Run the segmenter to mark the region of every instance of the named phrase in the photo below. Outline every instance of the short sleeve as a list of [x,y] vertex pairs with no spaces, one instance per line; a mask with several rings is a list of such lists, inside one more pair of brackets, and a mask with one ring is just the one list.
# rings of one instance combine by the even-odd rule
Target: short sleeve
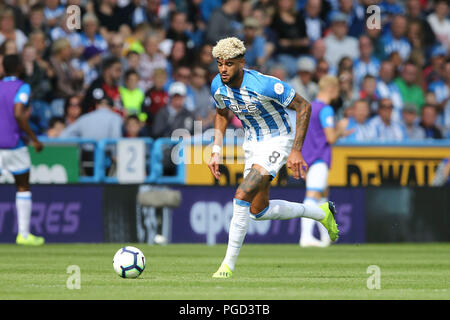
[[264,95],[273,99],[277,101],[286,108],[291,103],[295,96],[296,92],[291,85],[275,77],[269,76],[265,76],[264,79],[265,83],[264,84]]
[[19,103],[23,103],[21,104],[27,105],[29,101],[30,97],[31,89],[29,84],[25,83],[19,88],[14,99],[14,104]]
[[319,114],[319,117],[322,128],[334,128],[335,125],[334,112],[333,108],[330,106],[328,105],[323,108],[322,109]]
[[222,99],[218,98],[219,94],[220,82],[221,82],[220,78],[220,74],[218,74],[213,80],[211,84],[211,95],[213,98],[215,107],[219,109],[223,109],[227,107],[226,106]]

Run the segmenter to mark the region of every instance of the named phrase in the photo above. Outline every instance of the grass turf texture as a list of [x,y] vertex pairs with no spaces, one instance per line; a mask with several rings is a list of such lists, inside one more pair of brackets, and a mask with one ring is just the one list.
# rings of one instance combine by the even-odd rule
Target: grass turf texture
[[[131,244],[142,250],[147,260],[146,269],[138,279],[123,279],[116,275],[112,266],[112,257],[123,244],[48,244],[42,247],[22,247],[3,243],[0,247],[0,299],[204,299],[350,299],[450,299],[450,244],[405,244],[335,245],[328,248],[301,248],[295,245],[257,245],[247,244],[243,247],[232,279],[214,279],[210,276],[216,271],[225,253],[226,246],[184,245],[152,246],[141,244]],[[81,272],[81,290],[70,290],[65,286],[70,274],[66,273],[68,265],[79,265]],[[368,277],[367,267],[375,264],[381,268],[381,290],[369,290],[366,285]]]

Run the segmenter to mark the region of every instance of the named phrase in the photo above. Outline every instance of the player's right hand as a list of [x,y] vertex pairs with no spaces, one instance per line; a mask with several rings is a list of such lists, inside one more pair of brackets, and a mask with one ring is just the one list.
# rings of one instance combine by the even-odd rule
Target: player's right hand
[[219,180],[220,176],[219,165],[220,155],[217,153],[213,153],[210,160],[209,165],[208,165],[211,172],[215,178],[215,179]]
[[35,148],[36,152],[40,152],[42,151],[44,147],[42,143],[38,140],[33,140],[32,143],[33,147]]

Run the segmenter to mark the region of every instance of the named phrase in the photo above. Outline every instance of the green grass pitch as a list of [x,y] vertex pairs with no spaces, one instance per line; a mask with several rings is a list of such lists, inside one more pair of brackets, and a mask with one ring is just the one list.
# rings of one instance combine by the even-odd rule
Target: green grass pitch
[[[146,269],[138,279],[123,279],[116,275],[112,266],[113,254],[125,244],[49,244],[42,247],[23,247],[7,244],[0,245],[0,299],[193,299],[197,300],[210,299],[243,299],[247,300],[274,299],[450,299],[450,244],[389,244],[335,245],[328,248],[301,248],[296,245],[262,245],[244,244],[232,279],[215,279],[211,278],[222,260],[226,249],[225,245],[212,246],[188,244],[184,245],[151,246],[143,244],[131,244],[141,249],[147,260]],[[81,277],[81,288],[71,290],[65,285],[70,275],[66,272],[69,265],[79,265]],[[373,275],[366,272],[370,264],[380,267],[380,289],[367,289],[367,279]]]

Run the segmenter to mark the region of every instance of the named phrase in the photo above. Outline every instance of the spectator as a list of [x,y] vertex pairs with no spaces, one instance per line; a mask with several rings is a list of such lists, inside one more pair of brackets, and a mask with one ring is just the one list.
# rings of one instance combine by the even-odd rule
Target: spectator
[[182,83],[185,85],[187,92],[185,96],[185,101],[184,101],[186,109],[192,112],[195,108],[195,99],[193,90],[190,83],[192,74],[192,72],[191,68],[187,65],[180,65],[174,70],[173,77],[173,81]]
[[137,71],[133,69],[128,69],[125,74],[125,86],[120,86],[119,88],[120,96],[122,100],[122,104],[125,110],[125,114],[130,115],[134,114],[137,115],[138,119],[144,123],[147,119],[147,115],[142,109],[145,97],[144,92],[137,86],[139,81],[139,75]]
[[203,44],[195,55],[197,58],[195,62],[196,65],[199,65],[207,69],[209,74],[208,80],[210,80],[207,82],[211,82],[214,77],[217,73],[217,66],[215,60],[212,55],[212,45],[208,44]]
[[338,62],[342,59],[342,57],[348,56],[352,59],[355,59],[359,57],[358,41],[354,38],[347,35],[348,29],[347,25],[348,17],[347,15],[338,12],[333,15],[331,19],[332,22],[331,27],[331,33],[327,36],[325,38],[326,49],[325,58],[329,64],[333,67],[337,67]]
[[46,72],[40,67],[36,61],[36,49],[28,42],[24,47],[22,54],[22,61],[24,68],[23,80],[30,85],[31,89],[30,100],[29,104],[32,110],[31,117],[31,121],[35,124],[35,128],[39,128],[39,133],[43,132],[47,127],[48,122],[51,116],[50,106],[48,102],[52,90],[50,80],[47,76]]
[[83,53],[84,49],[81,42],[81,37],[79,33],[73,30],[69,29],[67,19],[71,17],[65,13],[58,18],[58,23],[55,27],[50,30],[50,38],[52,42],[54,42],[59,39],[66,39],[70,42],[72,49],[74,57],[79,57]]
[[[104,139],[117,139],[122,137],[122,126],[123,124],[122,117],[113,110],[113,100],[107,96],[103,96],[103,97],[95,101],[95,110],[81,116],[64,130],[60,135],[61,138],[72,138],[93,139],[98,141]],[[92,145],[87,144],[81,149],[82,174],[91,176],[93,173],[94,150],[92,149]],[[107,148],[107,153],[110,157],[111,150]],[[104,129],[108,127],[108,131]]]
[[331,102],[330,104],[333,108],[335,112],[337,119],[339,119],[343,117],[344,110],[348,108],[353,102],[359,98],[359,93],[356,86],[354,85],[353,74],[352,72],[344,68],[338,76],[339,84],[339,96],[336,100]]
[[435,81],[441,79],[441,75],[446,60],[447,52],[446,48],[442,46],[435,46],[431,51],[430,57],[430,61],[429,65],[424,68],[422,77],[426,84],[430,84]]
[[37,3],[32,6],[31,6],[29,14],[29,19],[26,20],[26,25],[25,32],[28,37],[32,32],[37,31],[41,31],[45,33],[46,34],[48,34],[50,30],[49,26],[46,24],[46,20],[44,12],[44,7],[41,3]]
[[186,129],[191,135],[193,132],[193,123],[195,116],[185,108],[185,100],[187,92],[186,86],[181,82],[175,82],[170,85],[168,93],[169,95],[169,102],[164,108],[160,109],[156,115],[152,130],[152,134],[154,138],[165,137],[170,137],[175,129]]
[[51,104],[52,106],[52,116],[63,116],[65,99],[80,92],[83,81],[83,72],[75,70],[71,65],[72,49],[70,42],[66,38],[62,38],[55,41],[52,46],[52,55],[50,59],[50,64],[55,73],[54,82],[54,98]]
[[166,70],[161,68],[162,69],[154,69],[154,77],[153,86],[146,92],[144,102],[145,111],[147,115],[147,126],[151,126],[153,122],[154,118],[160,109],[164,107],[168,102],[168,94],[164,87],[167,80],[167,75]]
[[65,12],[65,8],[61,5],[59,0],[45,0],[44,15],[47,26],[51,28],[56,27],[58,24],[59,19],[63,16]]
[[[69,138],[74,137],[99,140],[110,138],[118,138],[122,137],[122,118],[117,113],[112,110],[113,106],[113,102],[111,98],[105,96],[95,101],[95,110],[79,117],[76,121],[69,125],[67,127],[60,135],[61,138]],[[108,127],[108,131],[104,129]]]
[[256,19],[252,17],[247,17],[243,24],[244,28],[244,38],[243,40],[246,47],[245,58],[246,67],[253,69],[260,70],[262,69],[266,62],[266,41],[264,37],[258,34],[258,30],[260,29],[260,24]]
[[17,51],[20,52],[22,51],[23,47],[27,41],[27,37],[25,35],[21,30],[16,28],[14,11],[11,9],[7,9],[0,14],[0,45],[4,43],[7,40],[14,40],[17,48]]
[[167,39],[174,41],[182,41],[188,50],[192,50],[195,44],[194,37],[191,32],[188,31],[188,29],[186,13],[178,11],[176,11],[171,14],[170,20],[170,24],[166,36]]
[[59,137],[62,132],[65,128],[65,125],[64,118],[60,117],[52,117],[49,121],[48,128],[46,132],[46,136],[50,138],[55,138]]
[[206,24],[202,17],[201,6],[204,1],[200,0],[192,0],[187,2],[187,29],[191,31],[195,47],[199,47],[203,40],[204,34],[206,30]]
[[[266,43],[264,55],[264,61],[268,61],[272,58],[276,48],[276,43],[278,39],[276,32],[271,28],[272,22],[272,18],[270,14],[266,11],[259,7],[255,7],[253,10],[252,17],[258,21],[260,26],[259,30],[258,30],[257,34],[265,39]],[[264,71],[267,72],[266,67]]]
[[[364,29],[365,25],[365,11],[363,7],[359,5],[358,1],[348,0],[339,0],[339,12],[345,14],[348,18],[347,22],[348,28],[348,35],[352,37],[358,38],[362,33]],[[335,10],[332,14],[336,12]]]
[[194,94],[195,108],[193,111],[195,119],[202,122],[202,129],[205,130],[214,126],[215,109],[214,106],[213,98],[211,97],[210,88],[207,82],[207,77],[208,73],[206,69],[200,66],[194,66],[193,68],[191,85]]
[[427,21],[430,25],[438,42],[443,46],[448,49],[450,49],[450,20],[448,16],[449,12],[448,1],[446,0],[436,0],[434,7],[434,12],[427,16]]
[[106,39],[108,39],[108,32],[119,32],[121,25],[131,25],[131,17],[133,10],[133,3],[131,2],[124,7],[118,7],[118,0],[102,0],[94,2],[94,12],[98,19],[101,26],[99,30],[101,35]]
[[90,46],[85,48],[82,56],[82,60],[80,59],[75,59],[72,65],[77,69],[82,71],[84,79],[83,88],[83,92],[89,88],[90,84],[94,81],[99,77],[100,67],[102,59],[102,51],[94,46]]
[[283,64],[288,72],[289,77],[294,76],[295,72],[290,66],[295,65],[296,61],[300,55],[308,54],[309,50],[309,40],[307,36],[305,22],[301,15],[297,12],[295,0],[278,0],[275,14],[272,23],[272,29],[276,32],[278,39],[276,50],[277,58],[277,62]]
[[72,124],[82,115],[82,111],[81,102],[82,100],[80,96],[76,95],[70,97],[66,100],[65,109],[64,116],[65,114],[65,123],[67,126]]
[[5,40],[0,46],[0,54],[5,56],[8,55],[12,55],[17,54],[19,53],[17,47],[16,42],[12,39],[7,39],[9,40]]
[[368,121],[370,113],[369,105],[365,99],[360,99],[355,101],[351,107],[351,115],[342,119],[338,122],[338,127],[344,127],[346,131],[351,132],[349,135],[340,139],[342,141],[368,141],[374,138],[371,134],[371,131],[368,126]]
[[395,85],[397,86],[401,94],[403,103],[408,103],[416,105],[420,109],[423,105],[425,101],[424,93],[420,86],[417,85],[418,69],[416,65],[410,61],[407,61],[403,66],[401,72],[401,76],[394,80]]
[[81,45],[85,48],[93,46],[102,52],[108,48],[108,44],[104,37],[98,32],[99,24],[98,18],[92,13],[86,13],[82,20],[83,31],[80,36]]
[[120,113],[122,110],[121,99],[119,89],[119,83],[122,73],[122,65],[120,59],[113,57],[109,57],[103,61],[102,69],[102,73],[100,77],[93,81],[87,90],[82,105],[84,114],[95,109],[96,100],[97,101],[105,97],[111,98],[115,111]]
[[320,15],[322,8],[322,1],[318,0],[307,0],[302,15],[305,22],[306,28],[306,33],[308,37],[310,43],[312,43],[320,39],[321,39],[323,31],[325,28],[325,22],[321,19]]
[[392,120],[391,118],[393,107],[391,100],[387,98],[380,99],[378,110],[378,115],[371,119],[368,124],[370,132],[370,136],[379,141],[401,141],[407,138],[406,133],[404,129],[400,123]]
[[313,75],[315,71],[316,67],[314,60],[311,57],[305,56],[300,58],[297,62],[297,74],[290,82],[290,83],[297,93],[309,101],[313,101],[318,93],[319,89],[318,85],[313,81]]
[[[369,106],[370,110],[372,110],[376,111],[378,104],[379,97],[377,96],[376,89],[377,81],[375,77],[371,75],[367,75],[362,79],[361,89],[359,94],[359,98],[362,99],[366,100]],[[391,119],[398,121],[399,119],[398,115],[396,116],[394,111]],[[395,107],[394,110],[395,111]]]
[[135,51],[130,50],[126,55],[125,69],[127,70],[130,69],[138,70],[140,63],[140,54]]
[[187,54],[186,44],[182,41],[177,40],[173,43],[168,60],[169,60],[168,67],[168,74],[172,74],[173,70],[177,69],[179,66],[189,64],[190,58]]
[[436,106],[427,104],[422,107],[421,114],[421,121],[419,125],[425,130],[425,137],[428,138],[437,139],[441,139],[443,138],[442,134],[440,130],[436,125],[437,115]]
[[[411,46],[410,60],[414,61],[414,62],[421,70],[425,63],[425,41],[424,43],[425,36],[422,29],[422,25],[420,20],[413,19],[415,20],[409,20],[408,25],[407,37],[409,42],[410,42]],[[419,73],[420,77],[423,73]]]
[[425,139],[425,132],[423,128],[418,125],[417,120],[417,106],[410,104],[405,104],[402,110],[403,122],[408,139],[415,140],[420,140]]
[[383,49],[383,59],[387,58],[394,52],[398,52],[403,62],[404,61],[408,60],[411,52],[411,46],[409,42],[406,37],[407,27],[408,26],[407,19],[402,15],[395,15],[392,20],[391,28],[386,34],[382,36],[381,41]]
[[324,59],[319,59],[321,60],[317,60],[317,66],[313,78],[316,83],[318,83],[323,76],[328,74],[329,72],[329,66],[328,62]]
[[131,114],[126,118],[124,128],[125,130],[124,137],[129,138],[137,138],[141,136],[140,132],[141,132],[142,127],[142,123],[139,119],[137,115],[133,114]]
[[359,47],[360,57],[355,59],[353,62],[354,68],[354,75],[356,84],[360,85],[363,78],[367,75],[371,75],[377,77],[380,66],[380,62],[373,54],[373,45],[368,36],[362,35],[359,39]]
[[[125,40],[125,48],[124,48],[126,52],[133,51],[139,53],[137,54],[141,54],[145,52],[144,45],[146,37],[151,31],[151,27],[146,23],[141,23],[136,26],[131,36],[127,37]],[[123,41],[120,42],[123,43]]]
[[164,55],[160,52],[158,48],[159,42],[159,38],[157,34],[153,33],[146,37],[144,48],[145,48],[145,53],[142,54],[140,59],[139,74],[141,79],[139,87],[145,91],[152,86],[153,78],[153,73],[155,69],[163,68],[166,69],[168,68],[168,62]]
[[323,38],[319,38],[312,43],[311,52],[312,57],[315,59],[316,63],[319,61],[324,59],[325,58],[326,50],[326,44]]
[[441,129],[441,131],[443,134],[444,138],[449,139],[450,139],[450,98],[446,103],[442,111],[438,114],[437,119],[437,123]]
[[[394,71],[394,66],[392,62],[388,60],[381,61],[378,80],[377,78],[376,95],[380,98],[389,98],[392,102],[395,110],[394,117],[395,117],[401,113],[401,109],[403,105],[402,95],[399,89],[395,84],[393,80],[395,72]],[[377,113],[377,109],[371,109],[371,114],[373,115]]]
[[207,28],[205,36],[205,40],[207,43],[215,45],[219,40],[226,37],[239,36],[241,26],[237,19],[237,15],[239,12],[242,3],[238,0],[224,0],[223,5],[215,10],[208,21]]
[[416,20],[420,21],[423,34],[427,36],[423,38],[424,46],[428,48],[434,44],[436,40],[434,33],[424,14],[424,10],[422,10],[421,0],[407,0],[406,7],[406,16],[408,20]]
[[433,82],[429,85],[428,90],[434,93],[435,95],[439,110],[443,110],[445,104],[450,98],[450,59],[445,62],[445,63],[439,71],[440,71],[441,76],[439,80]]

